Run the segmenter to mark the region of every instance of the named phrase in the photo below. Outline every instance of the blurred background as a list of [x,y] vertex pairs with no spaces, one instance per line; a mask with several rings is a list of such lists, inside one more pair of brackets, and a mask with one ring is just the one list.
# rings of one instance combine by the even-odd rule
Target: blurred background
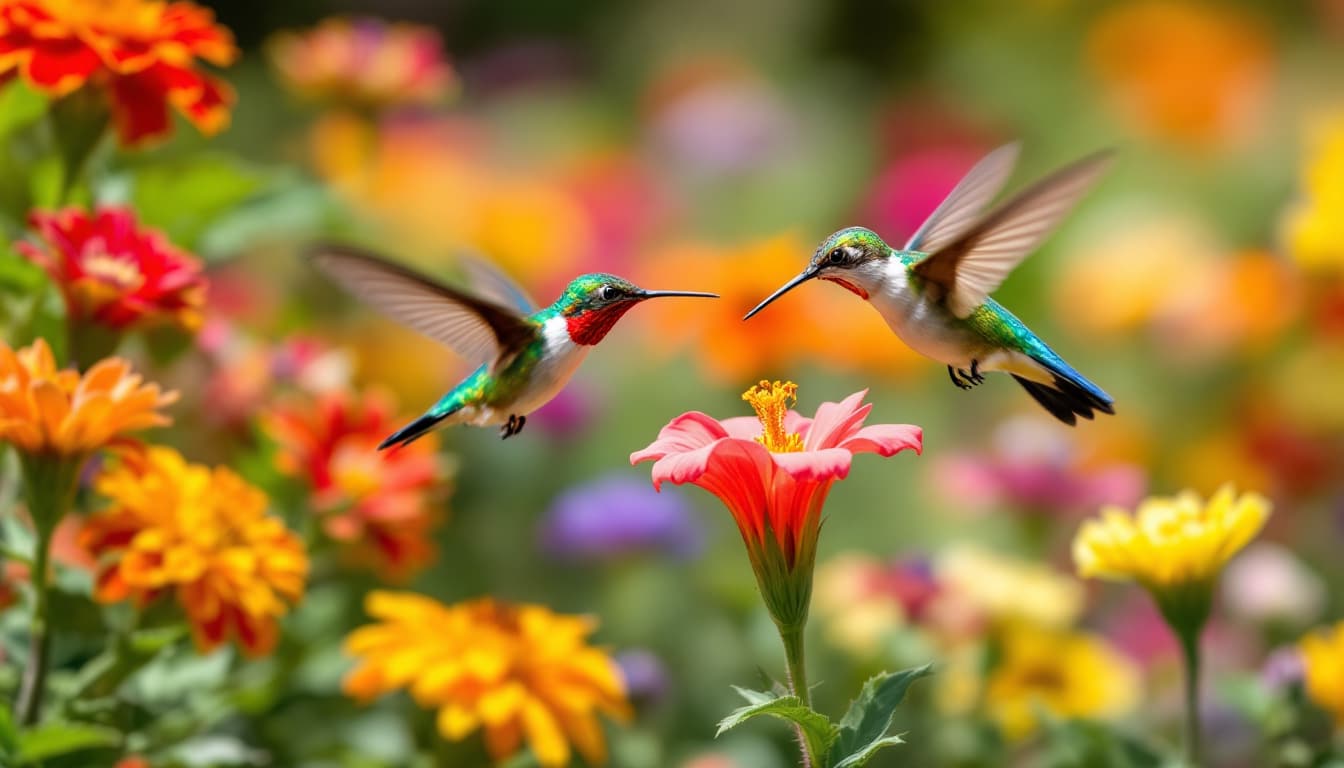
[[[818,708],[838,714],[864,677],[879,669],[936,661],[940,669],[896,718],[911,746],[878,757],[873,766],[1099,765],[1040,737],[1052,714],[1109,717],[1150,741],[1177,741],[1180,699],[1176,646],[1137,591],[1075,581],[1068,546],[1080,520],[1107,503],[1131,508],[1148,493],[1212,492],[1224,483],[1268,494],[1275,507],[1267,532],[1228,572],[1209,637],[1211,764],[1286,765],[1283,691],[1294,666],[1276,651],[1314,625],[1344,617],[1344,396],[1344,2],[923,2],[790,0],[586,2],[210,2],[245,53],[224,75],[240,92],[230,130],[208,143],[192,132],[119,164],[100,197],[133,201],[142,218],[209,263],[207,322],[190,349],[151,375],[183,391],[174,429],[178,446],[199,461],[232,463],[296,516],[311,489],[283,459],[288,432],[274,425],[320,398],[379,403],[384,434],[424,408],[467,372],[447,351],[357,305],[295,256],[316,237],[354,242],[452,280],[459,254],[485,256],[547,303],[579,272],[611,271],[650,288],[718,291],[714,305],[671,300],[638,307],[589,358],[571,386],[506,443],[493,430],[455,429],[440,434],[436,483],[423,487],[414,529],[370,555],[371,571],[316,573],[276,658],[250,663],[226,728],[283,765],[409,765],[431,740],[432,718],[396,696],[362,708],[340,697],[341,636],[363,621],[361,594],[389,581],[450,602],[486,594],[598,618],[597,642],[618,652],[639,707],[632,723],[609,729],[614,766],[789,766],[790,734],[764,722],[715,739],[713,723],[737,703],[730,684],[758,687],[784,664],[728,514],[696,488],[650,489],[647,467],[627,463],[679,412],[748,415],[739,393],[763,377],[798,381],[800,412],[868,388],[875,421],[921,424],[925,454],[860,460],[828,502],[809,644]],[[1023,143],[1011,190],[1101,147],[1118,149],[1113,170],[995,296],[1115,399],[1117,414],[1071,428],[1054,421],[1005,376],[965,393],[951,386],[944,368],[907,350],[870,308],[833,284],[807,283],[744,325],[740,316],[799,270],[830,231],[859,224],[901,244],[981,155],[1010,140]],[[1021,654],[996,641],[991,664],[985,629],[1007,615],[1022,627]],[[352,65],[339,50],[358,34],[398,52]],[[368,15],[423,27],[397,41]]]

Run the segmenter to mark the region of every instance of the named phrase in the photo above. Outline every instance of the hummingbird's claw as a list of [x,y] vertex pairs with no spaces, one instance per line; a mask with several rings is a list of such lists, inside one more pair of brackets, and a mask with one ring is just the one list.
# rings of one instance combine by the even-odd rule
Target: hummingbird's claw
[[501,439],[506,439],[521,432],[526,422],[526,416],[520,416],[511,414],[506,424],[500,429]]
[[959,377],[960,371],[949,364],[947,367],[949,377],[954,385],[963,390],[968,390],[972,388],[971,384],[966,383],[963,379]]
[[977,359],[973,359],[971,363],[970,378],[972,384],[977,385],[984,382],[984,376],[979,372]]

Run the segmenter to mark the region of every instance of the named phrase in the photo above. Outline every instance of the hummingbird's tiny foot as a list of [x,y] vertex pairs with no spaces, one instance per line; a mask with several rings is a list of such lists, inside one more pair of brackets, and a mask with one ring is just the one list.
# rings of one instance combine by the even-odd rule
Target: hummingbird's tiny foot
[[508,419],[507,423],[500,428],[501,439],[507,439],[517,433],[520,427],[517,416],[511,414]]
[[526,416],[518,416],[516,426],[514,430],[514,434],[517,434],[521,432],[526,424],[527,418]]
[[947,368],[952,383],[960,389],[965,390],[971,389],[971,385],[962,380],[966,373],[949,365]]
[[970,381],[972,384],[977,385],[984,382],[984,378],[978,369],[978,360],[974,358],[971,362]]

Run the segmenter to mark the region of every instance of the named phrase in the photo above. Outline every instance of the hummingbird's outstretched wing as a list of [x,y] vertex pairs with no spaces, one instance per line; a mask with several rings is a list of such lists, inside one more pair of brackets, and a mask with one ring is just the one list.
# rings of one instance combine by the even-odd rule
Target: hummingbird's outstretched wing
[[932,285],[941,289],[952,312],[962,318],[972,313],[1007,276],[1044,238],[1090,187],[1108,165],[1112,155],[1111,151],[1102,151],[1089,156],[1051,174],[998,207],[973,226],[913,266],[915,272]]
[[904,250],[931,253],[939,251],[965,232],[979,220],[991,201],[1002,189],[1014,169],[1021,145],[1015,142],[1000,147],[984,157],[966,174],[904,246]]
[[437,282],[414,271],[358,249],[343,245],[321,244],[310,249],[310,257],[315,264],[353,294],[390,317],[444,344],[473,365],[490,363],[493,367],[505,362],[536,337],[537,327],[524,316],[512,309]]
[[464,255],[460,257],[460,262],[472,287],[480,296],[501,306],[513,308],[525,315],[530,315],[537,310],[535,303],[523,288],[491,263],[482,259]]

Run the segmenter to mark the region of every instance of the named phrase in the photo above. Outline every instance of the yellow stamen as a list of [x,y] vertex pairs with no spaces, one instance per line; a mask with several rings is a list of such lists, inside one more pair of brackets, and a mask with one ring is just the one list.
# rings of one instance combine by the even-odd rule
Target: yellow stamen
[[785,417],[790,405],[796,402],[797,385],[793,382],[768,381],[764,380],[743,393],[742,398],[752,406],[763,427],[763,434],[755,439],[772,452],[799,452],[803,450],[803,442],[800,434],[787,432],[784,425]]

